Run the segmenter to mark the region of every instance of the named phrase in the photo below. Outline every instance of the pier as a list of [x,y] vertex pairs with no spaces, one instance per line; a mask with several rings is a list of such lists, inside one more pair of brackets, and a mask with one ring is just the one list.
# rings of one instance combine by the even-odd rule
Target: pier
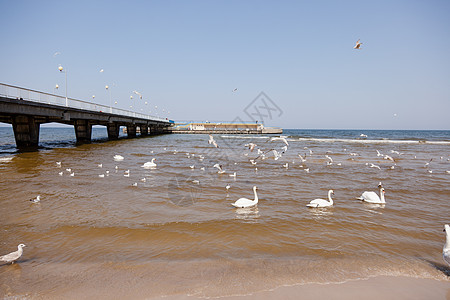
[[232,122],[234,123],[224,122],[189,122],[187,123],[180,123],[176,124],[169,129],[172,133],[189,134],[282,134],[282,128],[266,127],[260,123]]
[[87,143],[91,142],[92,126],[97,125],[107,126],[108,140],[119,139],[119,131],[121,126],[126,126],[128,138],[135,138],[140,131],[140,136],[145,136],[170,132],[169,128],[173,125],[173,121],[157,117],[84,101],[14,86],[0,83],[0,122],[11,124],[13,128],[17,149],[38,148],[40,124],[55,122],[74,126],[77,143]]

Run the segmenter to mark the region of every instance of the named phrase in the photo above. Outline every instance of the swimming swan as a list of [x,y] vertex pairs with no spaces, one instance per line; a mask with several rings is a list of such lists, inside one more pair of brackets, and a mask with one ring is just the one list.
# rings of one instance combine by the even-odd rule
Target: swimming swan
[[251,207],[257,205],[258,201],[258,196],[256,192],[257,188],[255,185],[253,188],[255,200],[251,200],[246,198],[242,198],[238,199],[235,203],[232,203],[233,206],[239,208],[244,208]]
[[369,191],[371,192],[366,191],[359,197],[356,199],[361,200],[370,203],[374,203],[381,204],[386,203],[385,200],[385,196],[384,198],[385,191],[383,187],[381,186],[381,182],[378,187],[380,188],[380,196],[378,196],[375,192]]
[[331,197],[331,194],[335,195],[333,190],[329,190],[328,193],[328,201],[323,199],[318,199],[312,200],[308,205],[307,203],[307,207],[315,208],[322,207],[326,207],[331,206],[333,205],[333,201]]
[[146,169],[153,168],[154,168],[158,165],[154,162],[156,159],[157,158],[152,158],[151,162],[147,162],[143,164],[145,165],[140,166]]
[[443,258],[449,266],[450,264],[450,227],[447,223],[446,225],[445,223],[444,230],[446,233],[446,241],[443,248]]

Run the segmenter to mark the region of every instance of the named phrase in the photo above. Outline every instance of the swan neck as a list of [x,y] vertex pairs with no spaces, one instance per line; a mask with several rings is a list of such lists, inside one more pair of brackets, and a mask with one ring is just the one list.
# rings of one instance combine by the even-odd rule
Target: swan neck
[[381,203],[385,203],[385,198],[384,193],[382,189],[380,189],[380,197]]
[[258,203],[258,196],[255,188],[254,190],[254,198],[255,196],[254,202]]
[[330,203],[333,204],[333,199],[331,198],[331,194],[332,194],[330,190],[328,193],[328,198]]
[[443,248],[444,252],[446,250],[450,250],[450,232],[447,232],[446,230],[446,241]]

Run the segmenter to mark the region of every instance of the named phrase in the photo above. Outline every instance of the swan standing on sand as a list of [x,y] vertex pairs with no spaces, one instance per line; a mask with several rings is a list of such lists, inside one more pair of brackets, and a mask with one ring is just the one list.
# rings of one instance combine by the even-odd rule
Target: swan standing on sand
[[380,190],[380,196],[378,196],[375,192],[369,191],[371,192],[366,191],[359,197],[356,199],[361,200],[370,203],[375,203],[382,204],[386,203],[385,200],[385,196],[384,198],[385,191],[380,182],[380,183],[378,186]]
[[331,194],[335,195],[333,190],[329,190],[328,193],[328,201],[323,199],[316,199],[311,201],[310,203],[305,206],[313,208],[325,207],[328,207],[333,205],[333,201],[331,197]]
[[443,258],[449,266],[450,264],[450,226],[447,224],[445,224],[444,227],[444,232],[446,232],[446,241],[443,248]]
[[235,203],[232,203],[233,206],[237,208],[244,208],[251,207],[257,205],[258,201],[258,196],[256,192],[257,188],[255,185],[253,188],[255,200],[251,200],[246,198],[242,198],[238,199]]
[[143,164],[145,165],[140,166],[146,169],[152,168],[156,168],[157,164],[154,162],[156,159],[157,158],[152,158],[151,162],[147,162]]
[[0,261],[1,261],[12,264],[22,256],[23,250],[22,248],[26,246],[25,244],[19,244],[18,246],[18,250],[5,255],[0,257]]

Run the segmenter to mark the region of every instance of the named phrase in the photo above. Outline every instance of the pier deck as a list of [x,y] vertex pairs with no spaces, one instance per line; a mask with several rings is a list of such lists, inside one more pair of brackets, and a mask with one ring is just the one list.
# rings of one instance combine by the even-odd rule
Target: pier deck
[[75,129],[77,143],[87,143],[91,141],[92,125],[102,125],[107,127],[109,140],[118,139],[120,126],[127,126],[127,134],[129,138],[136,137],[137,127],[141,136],[164,133],[169,133],[168,128],[173,125],[173,121],[152,116],[106,106],[88,102],[13,86],[0,83],[0,122],[12,124],[17,148],[25,149],[37,147],[39,142],[39,129],[41,124],[54,122],[73,125]]

